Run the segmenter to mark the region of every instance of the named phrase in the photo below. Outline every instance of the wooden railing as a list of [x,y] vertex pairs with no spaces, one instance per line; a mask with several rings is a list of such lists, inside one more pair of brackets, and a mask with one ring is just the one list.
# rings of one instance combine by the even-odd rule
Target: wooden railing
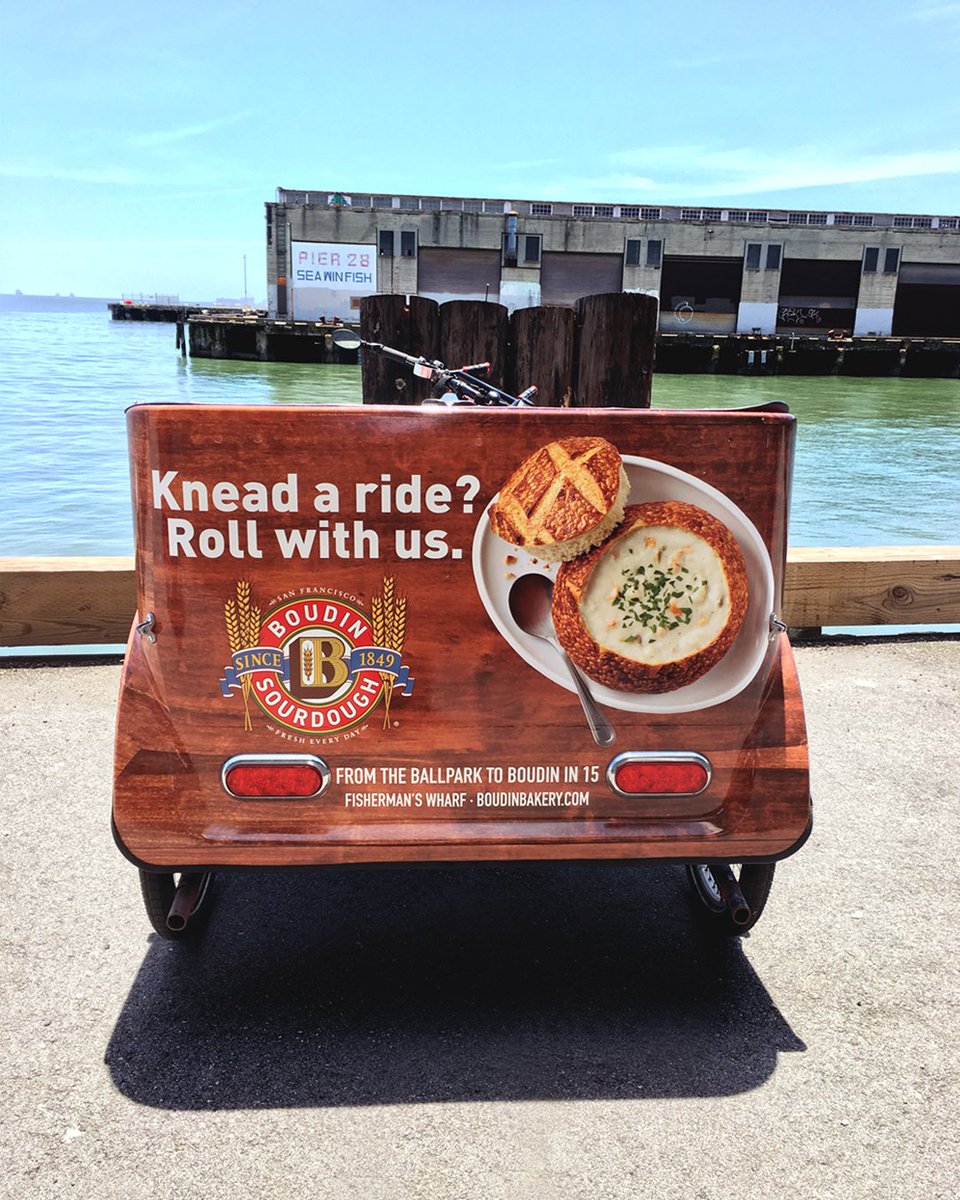
[[[782,618],[791,628],[807,628],[880,625],[960,624],[960,546],[930,547],[924,546],[861,548],[801,548],[788,554]],[[0,648],[125,643],[136,606],[133,559],[124,557],[95,557],[87,558],[0,558]]]

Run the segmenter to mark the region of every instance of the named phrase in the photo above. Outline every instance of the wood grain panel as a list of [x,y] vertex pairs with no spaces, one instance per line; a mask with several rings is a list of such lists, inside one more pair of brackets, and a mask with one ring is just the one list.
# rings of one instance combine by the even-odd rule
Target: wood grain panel
[[784,620],[792,627],[942,623],[960,622],[960,546],[926,547],[887,547],[859,548],[797,548],[790,552],[787,565]]
[[[869,547],[796,548],[788,551],[784,587],[784,619],[791,628],[857,625],[887,625],[960,624],[960,546]],[[0,645],[13,647],[124,643],[135,606],[135,578],[133,557],[91,558],[0,558]]]
[[[778,856],[802,840],[810,816],[805,737],[798,687],[786,638],[768,645],[762,668],[738,696],[711,708],[671,715],[611,709],[620,750],[698,750],[713,763],[711,785],[698,796],[624,800],[605,783],[612,752],[593,743],[575,698],[522,660],[488,617],[470,556],[475,537],[485,528],[484,507],[521,460],[548,442],[587,431],[600,432],[622,451],[688,470],[725,493],[754,523],[769,552],[779,586],[785,551],[786,490],[794,435],[794,418],[781,414],[692,414],[628,411],[211,408],[142,405],[129,413],[140,608],[157,614],[156,644],[134,637],[125,670],[118,745],[114,816],[120,838],[132,856],[156,866],[251,865],[465,858]],[[303,664],[299,624],[323,622],[296,607],[334,599],[372,617],[390,579],[405,604],[402,655],[415,679],[413,693],[352,711],[338,729],[324,705],[298,709],[269,672],[255,676],[251,695],[229,686],[231,608],[249,585],[248,604],[261,608],[259,645],[277,636],[290,656],[292,688],[313,669]],[[313,801],[238,800],[222,790],[219,767],[233,754],[319,753],[334,776],[327,793]],[[238,512],[240,480],[280,490],[267,516]],[[424,502],[411,514],[395,489],[401,483],[420,492]],[[413,802],[437,794],[454,801],[439,809]],[[310,534],[304,553],[281,551]],[[292,480],[297,484],[297,504],[283,502]]]
[[132,560],[126,557],[60,558],[0,558],[0,646],[76,645],[125,642],[136,607],[135,585]]

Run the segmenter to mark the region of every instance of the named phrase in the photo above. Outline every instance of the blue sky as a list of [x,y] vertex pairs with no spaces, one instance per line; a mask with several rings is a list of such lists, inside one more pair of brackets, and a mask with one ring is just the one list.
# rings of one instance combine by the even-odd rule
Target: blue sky
[[913,0],[766,6],[753,3],[539,3],[317,0],[274,6],[242,0],[155,3],[35,0],[5,7],[0,20],[0,205],[0,290],[109,296],[161,292],[198,300],[241,295],[245,254],[250,295],[265,297],[263,205],[278,187],[630,203],[745,205],[956,215],[960,210],[960,3]]

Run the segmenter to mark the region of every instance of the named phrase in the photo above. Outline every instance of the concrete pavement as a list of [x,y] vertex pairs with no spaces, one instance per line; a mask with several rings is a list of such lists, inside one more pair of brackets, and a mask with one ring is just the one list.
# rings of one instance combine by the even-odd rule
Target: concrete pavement
[[561,867],[221,876],[204,941],[197,950],[159,941],[148,932],[134,869],[115,850],[109,830],[113,708],[120,674],[116,665],[0,671],[3,881],[2,1026],[4,1197],[356,1197],[360,1200],[655,1197],[659,1200],[764,1200],[768,1197],[953,1198],[960,1172],[958,1031],[960,640],[800,647],[798,654],[812,747],[815,829],[806,847],[780,867],[767,911],[749,938],[716,946],[702,936],[679,868]]

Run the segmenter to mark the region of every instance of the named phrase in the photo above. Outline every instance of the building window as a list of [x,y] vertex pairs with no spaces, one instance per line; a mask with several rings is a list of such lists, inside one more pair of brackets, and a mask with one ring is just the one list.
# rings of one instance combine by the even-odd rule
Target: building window
[[747,210],[729,210],[728,219],[732,222],[747,222]]
[[464,200],[462,204],[462,211],[469,213],[480,213],[482,210],[482,202],[479,200]]
[[894,216],[893,221],[893,227],[898,228],[910,228],[912,223],[912,218],[905,216]]
[[622,219],[638,219],[640,216],[640,210],[639,206],[620,206],[620,215]]
[[372,206],[378,208],[392,208],[393,204],[392,197],[380,195],[372,197]]
[[553,213],[553,207],[552,203],[540,203],[536,202],[530,204],[530,215],[541,216],[551,216]]
[[791,225],[804,225],[808,223],[809,214],[803,213],[792,212],[788,214],[788,223]]
[[818,226],[826,226],[827,222],[827,214],[823,213],[812,213],[808,215],[808,224]]
[[853,223],[856,227],[866,227],[868,228],[873,226],[874,219],[872,215],[865,215],[861,214],[855,216]]
[[748,217],[749,221],[753,223],[766,223],[768,219],[768,213],[765,211],[750,211]]
[[524,263],[531,263],[535,264],[540,262],[541,254],[541,239],[540,235],[523,235],[522,239],[524,248],[523,259]]
[[578,204],[573,204],[573,217],[587,217],[593,215],[593,206]]
[[647,243],[646,266],[652,268],[659,269],[662,261],[662,250],[663,244],[661,240],[654,240],[650,239]]
[[641,219],[648,220],[661,220],[661,209],[658,207],[642,207],[640,211]]
[[505,202],[501,200],[499,201],[487,200],[483,202],[483,211],[486,213],[503,213],[505,210]]
[[681,221],[698,221],[702,219],[702,209],[683,208],[681,211]]
[[760,265],[762,247],[760,243],[747,243],[745,255],[745,266],[747,270],[760,270]]
[[379,230],[379,256],[392,258],[394,255],[394,230]]
[[938,222],[939,228],[946,229],[957,230],[960,225],[960,218],[954,217],[939,217]]
[[594,209],[594,215],[598,217],[613,217],[614,214],[612,205],[597,205]]
[[420,199],[420,208],[424,211],[439,211],[441,208],[441,201],[439,198],[429,197],[425,197]]
[[417,236],[415,231],[401,231],[400,238],[401,257],[407,257],[411,258],[416,257],[417,249]]
[[884,274],[897,274],[899,266],[899,258],[900,250],[897,248],[889,248],[885,251],[884,262]]
[[913,221],[913,228],[932,228],[932,218],[928,217],[916,217]]
[[702,215],[704,220],[715,221],[721,220],[721,210],[713,209],[704,209]]
[[641,261],[641,239],[626,239],[625,261],[625,265],[630,266],[639,266]]
[[767,270],[779,270],[781,265],[782,249],[781,244],[770,244],[767,246],[766,267]]
[[877,271],[879,262],[879,247],[865,247],[863,254],[862,267],[862,273],[873,273]]

